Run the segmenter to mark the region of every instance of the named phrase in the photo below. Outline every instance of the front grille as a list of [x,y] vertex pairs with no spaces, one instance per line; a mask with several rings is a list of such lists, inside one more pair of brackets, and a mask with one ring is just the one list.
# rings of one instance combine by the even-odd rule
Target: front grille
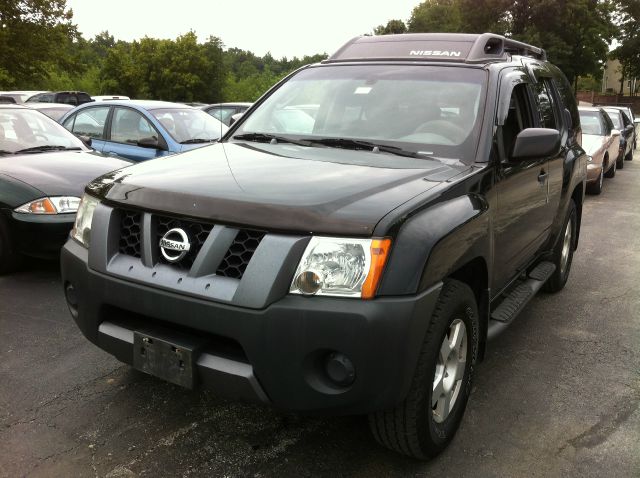
[[239,231],[236,237],[224,257],[216,272],[217,275],[238,279],[241,279],[254,253],[264,236],[265,232],[244,229]]
[[[158,256],[160,262],[172,265],[184,270],[189,270],[192,266],[197,255],[212,229],[214,225],[210,224],[183,220],[167,217],[157,217],[157,223],[155,247],[158,247]],[[170,230],[175,228],[181,228],[188,234],[191,246],[186,256],[176,263],[171,263],[164,258],[159,250],[159,243],[161,238]]]
[[121,233],[120,231],[119,253],[138,258],[141,258],[141,213],[130,211],[123,211],[121,217],[120,225]]

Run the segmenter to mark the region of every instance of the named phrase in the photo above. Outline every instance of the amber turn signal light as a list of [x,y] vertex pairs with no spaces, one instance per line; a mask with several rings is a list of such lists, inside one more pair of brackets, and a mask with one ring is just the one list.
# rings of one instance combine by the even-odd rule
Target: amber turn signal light
[[385,265],[391,248],[391,239],[387,238],[382,239],[373,239],[370,246],[371,262],[369,272],[365,281],[362,286],[362,290],[361,295],[362,299],[370,299],[374,297],[384,270]]

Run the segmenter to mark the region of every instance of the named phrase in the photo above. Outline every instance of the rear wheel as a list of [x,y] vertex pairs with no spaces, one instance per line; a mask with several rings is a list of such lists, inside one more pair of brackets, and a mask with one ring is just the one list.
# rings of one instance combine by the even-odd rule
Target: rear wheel
[[373,435],[379,443],[400,453],[420,459],[428,459],[440,453],[449,444],[458,428],[470,394],[479,341],[479,323],[477,307],[474,294],[465,283],[449,279],[444,284],[424,340],[408,396],[395,408],[369,414],[369,422]]
[[573,199],[571,199],[561,234],[554,249],[552,260],[556,267],[554,272],[544,285],[544,290],[548,292],[557,292],[563,289],[568,279],[571,267],[574,250],[575,240],[577,228],[577,209]]
[[18,253],[14,249],[10,233],[8,227],[2,217],[0,217],[0,275],[11,271],[15,269],[19,263],[20,257]]
[[634,154],[633,147],[627,154],[624,159],[627,161],[631,161],[633,158],[633,152]]

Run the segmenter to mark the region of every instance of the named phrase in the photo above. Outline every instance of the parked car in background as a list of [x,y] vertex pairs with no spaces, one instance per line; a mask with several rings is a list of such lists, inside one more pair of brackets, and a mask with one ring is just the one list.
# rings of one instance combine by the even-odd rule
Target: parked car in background
[[7,96],[11,96],[15,101],[18,104],[24,103],[28,98],[36,94],[45,93],[42,91],[9,91],[5,92],[0,92],[1,95]]
[[131,163],[113,158],[98,157],[77,138],[51,119],[37,111],[18,105],[0,105],[0,273],[6,272],[17,265],[22,255],[56,258],[72,227],[82,192],[86,184],[95,177],[126,166]]
[[17,103],[15,99],[11,96],[5,95],[0,94],[0,103],[5,104],[15,104]]
[[73,105],[58,103],[37,103],[29,102],[24,105],[41,112],[56,121],[58,121],[64,114],[73,109]]
[[605,107],[604,109],[610,118],[616,130],[620,131],[620,138],[619,155],[617,161],[617,167],[621,170],[624,166],[624,160],[632,160],[633,156],[633,144],[634,126],[632,120],[623,112],[618,108]]
[[249,102],[238,102],[234,103],[223,103],[206,105],[201,107],[201,109],[228,126],[232,123],[232,117],[239,113],[243,113],[253,104]]
[[130,100],[130,97],[122,95],[100,95],[98,96],[93,96],[90,98],[94,101],[104,101],[123,100]]
[[594,194],[600,194],[602,190],[604,177],[611,178],[615,176],[620,146],[620,132],[615,129],[612,121],[604,109],[597,107],[589,107],[579,106],[579,111],[582,128],[582,147],[590,157],[587,166],[587,192]]
[[146,100],[132,100],[116,101],[92,103],[80,106],[67,113],[60,121],[63,126],[75,134],[92,138],[92,147],[97,151],[126,158],[135,161],[141,161],[169,155],[205,146],[219,139],[228,129],[226,125],[198,109],[175,103]]
[[75,106],[91,102],[93,101],[88,93],[76,91],[62,91],[58,92],[45,92],[39,93],[28,98],[25,103],[31,102],[50,103],[58,103],[69,104]]
[[[630,121],[633,126],[634,126],[633,131],[633,135],[632,148],[634,151],[637,147],[637,139],[638,133],[635,128],[636,124],[636,118],[631,108],[627,106],[606,106],[606,108],[611,108],[619,110],[625,114]],[[631,158],[632,160],[632,155]]]

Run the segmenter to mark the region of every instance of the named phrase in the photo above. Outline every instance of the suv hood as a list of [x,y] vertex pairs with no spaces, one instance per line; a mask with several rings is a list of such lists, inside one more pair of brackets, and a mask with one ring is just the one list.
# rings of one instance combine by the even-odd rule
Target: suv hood
[[371,235],[377,222],[390,211],[412,198],[470,167],[459,162],[446,160],[452,164],[432,159],[415,159],[380,153],[330,148],[302,147],[289,144],[239,143],[220,143],[190,152],[141,163],[122,171],[106,175],[89,184],[88,191],[98,197],[130,207],[209,220],[226,224],[246,225],[273,230],[361,235]]
[[93,179],[110,171],[130,165],[131,163],[113,158],[106,157],[81,151],[62,151],[58,152],[0,156],[0,173],[18,180],[40,191],[47,196],[81,196],[86,184]]

